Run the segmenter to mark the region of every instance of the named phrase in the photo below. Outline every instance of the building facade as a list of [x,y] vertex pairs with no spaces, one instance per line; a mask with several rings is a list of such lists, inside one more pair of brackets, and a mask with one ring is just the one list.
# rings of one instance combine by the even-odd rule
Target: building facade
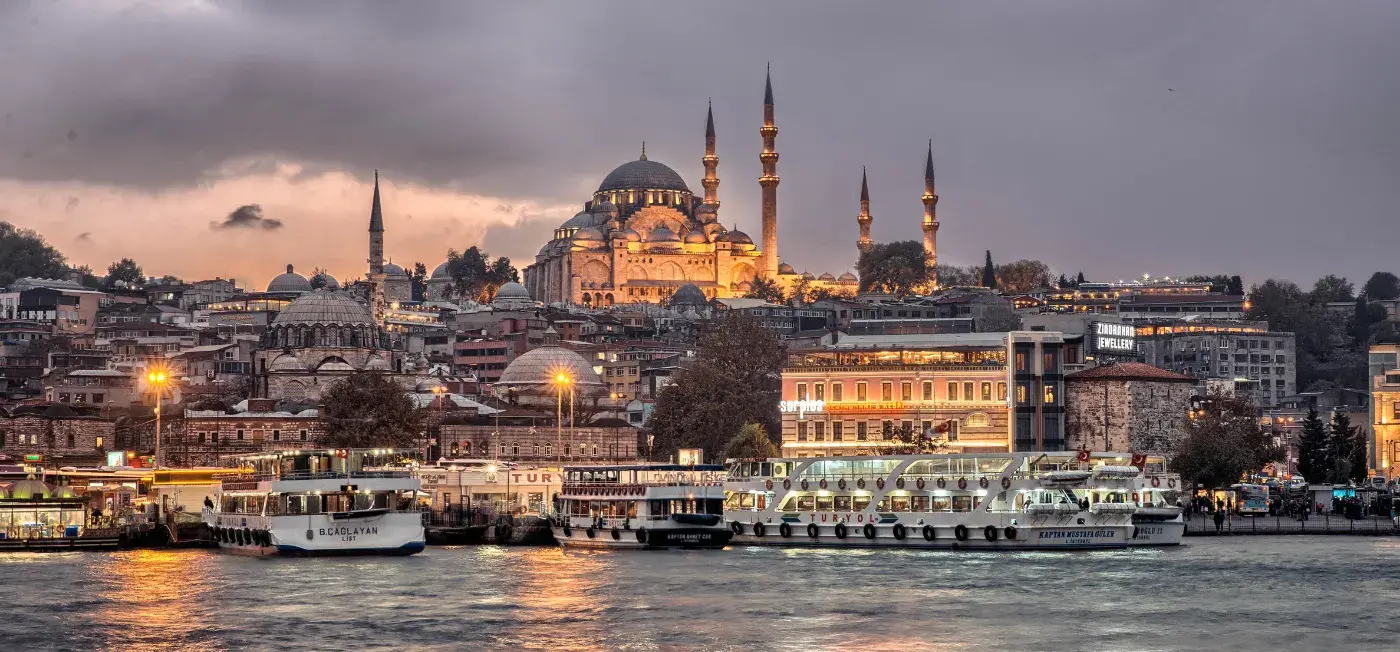
[[276,410],[273,399],[249,399],[246,403],[229,410],[186,410],[183,432],[173,432],[165,454],[173,466],[217,466],[225,457],[275,451],[318,448],[325,431],[317,410],[311,409],[296,413]]
[[0,409],[0,454],[11,460],[26,460],[26,455],[35,461],[56,466],[104,464],[107,449],[115,445],[115,421],[98,416],[96,408],[78,408],[57,404],[18,406],[9,414]]
[[1066,375],[1066,415],[1068,448],[1098,451],[1133,452],[1171,456],[1185,438],[1187,414],[1194,391],[1194,380],[1187,376],[1137,362],[1121,362],[1093,367]]
[[1371,438],[1368,462],[1372,472],[1390,479],[1400,475],[1395,466],[1400,459],[1400,344],[1371,345],[1368,357],[1368,368],[1371,395],[1370,408]]
[[1244,395],[1263,408],[1275,407],[1286,397],[1297,393],[1296,350],[1294,333],[1272,331],[1263,322],[1172,322],[1136,325],[1136,341],[1144,363],[1189,376],[1204,384],[1231,385],[1237,395]]

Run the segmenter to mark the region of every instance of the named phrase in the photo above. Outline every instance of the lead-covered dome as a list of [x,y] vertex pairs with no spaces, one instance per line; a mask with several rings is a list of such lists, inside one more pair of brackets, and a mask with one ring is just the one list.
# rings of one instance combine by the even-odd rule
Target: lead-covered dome
[[444,261],[444,262],[435,267],[430,277],[433,280],[451,280],[451,275],[448,262]]
[[267,287],[266,292],[310,292],[312,288],[308,279],[301,275],[294,272],[294,266],[289,263],[286,267],[286,272],[273,278]]
[[670,305],[674,307],[692,306],[701,307],[705,306],[708,300],[701,289],[696,285],[692,283],[687,283],[679,288],[672,296],[670,300]]
[[598,188],[598,192],[621,190],[671,190],[691,192],[680,175],[669,167],[661,163],[643,158],[625,163],[608,174]]
[[571,391],[580,396],[594,396],[606,393],[606,388],[598,375],[578,353],[552,344],[547,344],[522,354],[507,366],[494,386],[496,391],[502,394],[513,393],[523,396],[544,396],[553,401],[557,387],[562,384],[566,392]]
[[343,291],[316,290],[299,296],[280,312],[263,335],[262,344],[264,348],[299,348],[324,347],[380,348],[379,329],[368,308]]
[[402,267],[391,262],[384,264],[383,269],[384,273],[387,278],[408,278],[409,276],[408,272]]

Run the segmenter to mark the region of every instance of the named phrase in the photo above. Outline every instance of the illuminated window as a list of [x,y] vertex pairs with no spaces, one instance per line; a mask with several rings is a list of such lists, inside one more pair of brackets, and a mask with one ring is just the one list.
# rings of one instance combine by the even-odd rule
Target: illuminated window
[[831,386],[831,395],[832,401],[837,402],[842,401],[843,390],[844,384],[839,382],[834,382]]
[[888,402],[893,400],[893,383],[888,381],[881,382],[881,400]]
[[980,386],[981,394],[981,401],[992,401],[992,382],[982,382]]
[[825,385],[822,383],[815,383],[813,386],[813,400],[824,400],[825,396]]
[[957,401],[959,394],[959,384],[956,382],[949,382],[947,385],[947,401]]
[[1005,401],[1007,398],[1007,382],[997,382],[997,401]]
[[911,401],[913,393],[913,382],[902,382],[901,389],[901,400],[906,401]]
[[867,392],[868,386],[867,382],[862,381],[857,383],[857,401],[866,401],[868,396]]
[[1028,402],[1028,387],[1024,384],[1017,384],[1016,403],[1020,404],[1024,404]]
[[933,401],[933,383],[930,381],[924,381],[922,385],[922,401]]
[[1019,352],[1015,354],[1015,369],[1018,371],[1028,371],[1025,353]]
[[1048,383],[1043,386],[1044,404],[1047,405],[1053,405],[1056,403],[1055,384]]

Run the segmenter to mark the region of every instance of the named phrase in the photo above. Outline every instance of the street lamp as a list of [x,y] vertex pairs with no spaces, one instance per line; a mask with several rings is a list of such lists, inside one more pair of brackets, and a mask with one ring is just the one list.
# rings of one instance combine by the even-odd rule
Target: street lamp
[[161,412],[163,389],[167,380],[167,375],[164,369],[155,369],[147,373],[148,384],[156,394],[155,417],[155,465],[158,469],[161,464]]

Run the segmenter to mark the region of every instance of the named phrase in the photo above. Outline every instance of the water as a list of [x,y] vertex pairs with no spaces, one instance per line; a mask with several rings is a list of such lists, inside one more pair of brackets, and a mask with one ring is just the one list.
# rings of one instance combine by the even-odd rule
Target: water
[[1156,550],[1007,553],[747,548],[700,552],[563,552],[554,548],[434,548],[410,558],[249,559],[202,551],[133,551],[105,554],[0,554],[0,650],[198,650],[253,649],[362,650],[389,649],[810,650],[859,646],[864,649],[1025,650],[1396,650],[1400,636],[1400,539],[1353,537],[1242,537],[1191,540],[1181,548]]

